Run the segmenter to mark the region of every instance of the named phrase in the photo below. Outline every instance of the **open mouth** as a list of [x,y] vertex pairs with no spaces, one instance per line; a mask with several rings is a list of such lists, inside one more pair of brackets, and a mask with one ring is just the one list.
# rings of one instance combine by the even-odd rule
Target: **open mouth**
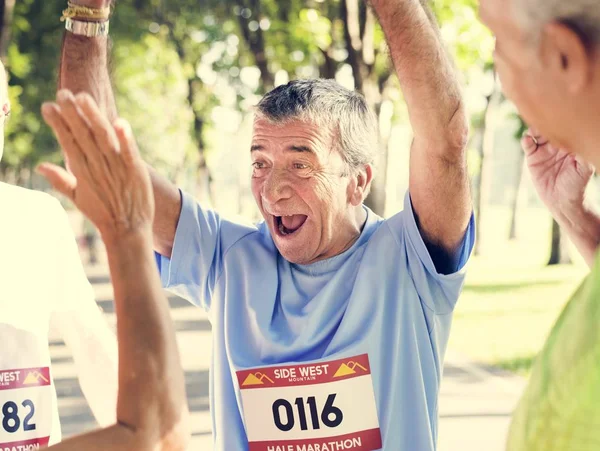
[[275,223],[275,227],[281,236],[288,236],[293,234],[299,231],[304,224],[307,219],[307,215],[287,215],[285,216],[274,216]]

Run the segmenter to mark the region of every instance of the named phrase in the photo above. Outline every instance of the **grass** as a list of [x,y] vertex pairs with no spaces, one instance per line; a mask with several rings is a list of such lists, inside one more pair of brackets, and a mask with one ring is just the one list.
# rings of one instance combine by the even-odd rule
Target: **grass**
[[483,254],[471,260],[465,288],[456,309],[448,350],[459,353],[479,362],[527,375],[552,326],[568,300],[587,273],[587,267],[575,251],[571,252],[576,257],[573,265],[547,267],[545,264],[549,256],[551,220],[543,209],[526,209],[521,213],[518,230],[518,240],[507,241],[509,219],[507,209],[493,208],[487,212],[488,221],[483,224]]

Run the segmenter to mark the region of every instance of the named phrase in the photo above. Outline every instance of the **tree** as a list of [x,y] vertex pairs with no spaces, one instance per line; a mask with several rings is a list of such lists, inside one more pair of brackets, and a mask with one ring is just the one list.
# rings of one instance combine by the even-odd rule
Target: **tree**
[[10,41],[11,32],[12,28],[12,23],[15,0],[0,0],[0,58],[5,59]]
[[475,116],[473,122],[473,141],[476,147],[478,155],[478,165],[476,181],[474,185],[475,197],[475,205],[476,239],[474,251],[474,255],[480,255],[483,242],[482,235],[482,223],[484,215],[484,206],[489,202],[490,180],[492,169],[492,162],[490,157],[493,150],[493,144],[494,138],[491,115],[500,100],[499,94],[497,90],[496,75],[492,64],[488,64],[487,71],[491,78],[491,86],[490,91],[485,97],[485,106],[480,115]]
[[548,266],[562,264],[571,264],[572,262],[568,248],[568,238],[563,233],[558,223],[553,218],[552,223],[551,246],[550,258],[547,264]]
[[6,139],[5,152],[0,165],[0,169],[5,179],[20,184],[30,185],[33,167],[42,159],[56,162],[60,160],[54,138],[48,128],[44,125],[39,112],[42,102],[54,97],[55,93],[59,46],[62,25],[57,19],[61,15],[62,4],[40,0],[24,0],[17,2],[5,2],[5,15],[3,23],[7,24],[10,15],[7,8],[10,3],[14,5],[10,27],[4,27],[2,38],[10,36],[10,42],[5,41],[1,44],[6,50],[6,65],[9,82],[9,96],[11,100],[11,116],[6,125]]
[[[516,231],[517,227],[517,216],[519,200],[522,183],[523,172],[525,169],[525,158],[523,152],[519,152],[519,157],[516,162],[517,172],[517,177],[515,181],[514,194],[511,205],[511,220],[509,230],[509,235],[508,239],[512,240],[516,239],[517,235]],[[520,116],[516,115],[516,117],[519,122],[519,126],[517,131],[515,134],[515,139],[519,141],[527,129],[527,126]]]

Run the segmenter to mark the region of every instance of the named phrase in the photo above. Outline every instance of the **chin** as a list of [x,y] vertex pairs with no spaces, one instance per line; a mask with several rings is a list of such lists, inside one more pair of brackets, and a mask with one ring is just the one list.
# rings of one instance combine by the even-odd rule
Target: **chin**
[[279,252],[283,258],[291,263],[296,264],[307,264],[311,263],[312,259],[306,255],[306,246],[294,246],[287,243],[282,243],[275,237],[274,242]]

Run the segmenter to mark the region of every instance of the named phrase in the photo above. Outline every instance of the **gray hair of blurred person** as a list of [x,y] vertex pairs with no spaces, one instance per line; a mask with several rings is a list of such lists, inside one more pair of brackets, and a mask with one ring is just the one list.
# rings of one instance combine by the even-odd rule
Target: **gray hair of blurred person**
[[576,32],[589,50],[600,46],[600,0],[513,0],[513,4],[520,17],[521,25],[535,33],[534,39],[538,39],[542,28],[546,23],[562,23]]
[[368,106],[364,97],[358,93],[345,88],[333,80],[320,79],[295,80],[274,89],[265,95],[257,106],[257,114],[273,123],[284,125],[290,121],[297,120],[315,125],[330,133],[351,173],[367,165],[374,166],[378,150],[378,128],[376,116]]

